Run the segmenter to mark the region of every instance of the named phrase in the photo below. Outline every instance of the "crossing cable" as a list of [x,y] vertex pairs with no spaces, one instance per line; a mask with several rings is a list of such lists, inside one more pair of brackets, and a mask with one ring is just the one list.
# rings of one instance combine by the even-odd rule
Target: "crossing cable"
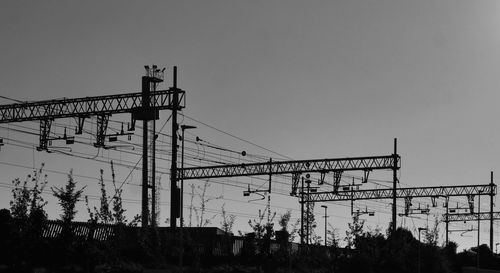
[[244,142],[255,146],[260,148],[264,150],[288,159],[293,160],[293,158],[271,150],[262,146],[234,135],[230,133],[226,132],[208,124],[188,116],[183,113],[179,113],[182,115],[186,118],[204,125],[212,129],[224,134],[232,137],[239,140]]

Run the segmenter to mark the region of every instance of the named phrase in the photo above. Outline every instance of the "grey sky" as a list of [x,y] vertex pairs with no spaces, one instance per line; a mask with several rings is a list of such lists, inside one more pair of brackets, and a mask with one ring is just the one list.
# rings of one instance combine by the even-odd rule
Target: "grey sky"
[[[216,127],[297,159],[374,155],[392,154],[392,139],[397,136],[402,159],[401,182],[413,186],[480,184],[489,183],[489,173],[500,165],[498,156],[500,127],[497,123],[500,79],[497,74],[500,61],[499,1],[439,0],[369,0],[347,1],[3,1],[0,5],[0,94],[17,99],[28,100],[89,96],[139,91],[143,65],[154,63],[168,67],[179,65],[179,86],[188,92],[185,113]],[[31,151],[24,158],[5,147],[0,154],[0,161],[16,160],[31,165]],[[1,171],[15,176],[3,165]],[[16,176],[24,176],[25,172],[18,171]],[[3,200],[2,207],[9,205]]]

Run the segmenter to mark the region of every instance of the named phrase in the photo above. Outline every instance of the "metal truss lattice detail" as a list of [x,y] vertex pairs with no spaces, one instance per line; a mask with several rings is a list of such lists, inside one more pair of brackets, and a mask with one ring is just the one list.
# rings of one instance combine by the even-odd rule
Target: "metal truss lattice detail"
[[[490,213],[491,212],[483,212],[479,213],[464,213],[448,214],[444,214],[442,220],[444,222],[458,222],[473,221],[477,221],[479,216],[480,220],[491,220]],[[493,212],[493,220],[500,220],[500,212]]]
[[[93,115],[108,115],[120,113],[128,113],[145,108],[142,104],[144,93],[138,93],[134,93],[69,99],[62,99],[10,104],[8,105],[0,105],[0,123],[5,123],[49,119],[86,116]],[[185,91],[178,89],[171,88],[167,90],[157,91],[150,93],[148,98],[149,102],[148,107],[158,110],[167,109],[172,109],[177,105],[179,109],[184,108],[184,99]],[[173,93],[178,92],[178,103],[173,102]]]
[[[447,186],[430,187],[400,188],[396,189],[396,198],[437,197],[456,196],[479,195],[485,195],[496,194],[496,185],[486,184],[488,185]],[[311,193],[306,196],[307,202],[339,201],[359,200],[378,199],[386,199],[393,198],[393,188],[388,188],[386,189],[358,190],[350,190],[337,193],[331,192],[323,192]]]
[[[319,173],[333,171],[346,171],[386,169],[390,169],[399,168],[399,155],[389,155],[387,156],[359,157],[355,158],[323,159],[311,160],[279,161],[244,164],[236,164],[215,166],[195,167],[180,169],[178,173],[178,179],[199,179],[244,176],[253,176],[275,174],[283,174],[312,173],[314,172]],[[396,161],[398,166],[394,166]]]

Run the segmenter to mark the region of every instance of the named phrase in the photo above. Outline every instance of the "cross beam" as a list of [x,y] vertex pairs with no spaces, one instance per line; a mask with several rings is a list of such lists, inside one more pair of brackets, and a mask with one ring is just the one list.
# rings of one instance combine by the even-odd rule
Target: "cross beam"
[[[490,212],[483,212],[479,213],[464,213],[448,214],[444,214],[442,220],[442,221],[447,222],[459,222],[483,220],[491,220],[491,216]],[[500,212],[493,212],[493,220],[500,220]],[[478,218],[479,215],[479,220]]]
[[185,180],[192,179],[219,178],[224,177],[250,176],[266,175],[307,173],[318,172],[322,173],[332,171],[348,171],[365,170],[388,169],[394,169],[395,159],[398,164],[397,168],[399,169],[399,155],[390,155],[386,156],[361,157],[349,158],[327,159],[306,160],[284,161],[278,161],[244,164],[235,164],[215,166],[195,167],[180,169],[178,173],[178,179],[183,179]]
[[[496,194],[496,185],[492,184],[488,184],[486,185],[449,186],[428,187],[400,188],[396,189],[396,197],[398,198],[437,197],[454,196],[485,195]],[[307,198],[306,202],[342,201],[357,200],[380,199],[386,199],[393,198],[393,189],[389,188],[385,189],[357,190],[352,190],[335,193],[333,192],[325,192],[309,193],[306,198]]]
[[[143,120],[143,149],[142,160],[143,164],[142,199],[142,227],[149,226],[149,204],[148,191],[152,188],[152,198],[154,199],[155,172],[154,168],[154,137],[150,141],[148,137],[148,121],[153,121],[159,118],[159,110],[167,109],[172,110],[172,169],[171,169],[173,188],[176,188],[176,142],[177,126],[176,115],[177,111],[185,107],[185,91],[177,88],[177,68],[174,66],[174,85],[167,90],[156,91],[156,85],[163,81],[164,70],[159,70],[155,64],[151,69],[145,65],[147,75],[142,77],[142,92],[123,94],[67,99],[61,99],[0,105],[0,124],[7,123],[29,121],[40,121],[40,144],[37,150],[47,150],[50,139],[50,128],[53,120],[57,118],[77,118],[78,124],[75,133],[81,135],[85,118],[92,116],[98,116],[97,141],[95,147],[106,147],[104,143],[109,116],[113,114],[131,113],[131,129],[133,130],[136,120]],[[175,227],[176,216],[172,212],[176,206],[174,199],[174,191],[171,191],[172,208],[171,213],[171,227]],[[151,159],[151,176],[149,172],[148,157],[148,146],[149,140],[153,145]],[[155,205],[153,200],[151,223],[154,225]]]
[[[155,110],[172,109],[176,105],[180,108],[185,108],[185,100],[184,102],[185,91],[178,89],[171,88],[166,90],[152,92],[146,96],[142,93],[133,93],[79,98],[69,99],[61,99],[11,104],[7,105],[0,105],[0,123],[4,123],[28,121],[59,118],[78,117],[93,115],[108,115],[120,113],[131,113],[143,109],[143,101],[149,101],[149,106]],[[175,104],[173,100],[173,94],[176,90],[178,94],[178,102]]]

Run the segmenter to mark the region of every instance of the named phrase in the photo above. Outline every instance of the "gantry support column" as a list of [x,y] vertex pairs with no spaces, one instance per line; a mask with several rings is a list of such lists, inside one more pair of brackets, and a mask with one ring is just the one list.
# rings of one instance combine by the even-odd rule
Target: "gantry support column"
[[493,235],[494,237],[493,231],[493,227],[494,219],[493,214],[494,196],[495,195],[494,192],[493,187],[494,189],[493,176],[493,171],[491,171],[490,180],[490,185],[492,189],[490,195],[490,249],[493,253]]
[[397,140],[395,137],[394,142],[394,152],[393,157],[394,157],[393,161],[394,165],[393,170],[393,185],[392,200],[393,198],[392,207],[392,229],[393,233],[396,230],[397,226],[397,218],[396,220],[397,214],[397,208],[396,204],[397,194],[397,175],[398,165],[397,144]]
[[[141,216],[142,214],[141,223],[142,227],[146,227],[149,226],[149,205],[148,190],[149,186],[148,177],[148,121],[145,117],[143,120],[143,131],[142,160],[142,203]],[[149,105],[149,101],[150,83],[149,76],[142,76],[142,95],[143,93],[142,103],[143,111],[147,113]]]
[[171,171],[170,175],[171,183],[171,192],[170,221],[170,227],[175,228],[176,226],[176,221],[179,215],[179,200],[180,200],[178,196],[179,192],[177,184],[177,132],[178,128],[177,119],[177,114],[178,106],[177,102],[178,98],[177,85],[177,68],[178,67],[174,66],[173,75],[173,97],[174,105],[172,111],[172,144],[171,167]]

